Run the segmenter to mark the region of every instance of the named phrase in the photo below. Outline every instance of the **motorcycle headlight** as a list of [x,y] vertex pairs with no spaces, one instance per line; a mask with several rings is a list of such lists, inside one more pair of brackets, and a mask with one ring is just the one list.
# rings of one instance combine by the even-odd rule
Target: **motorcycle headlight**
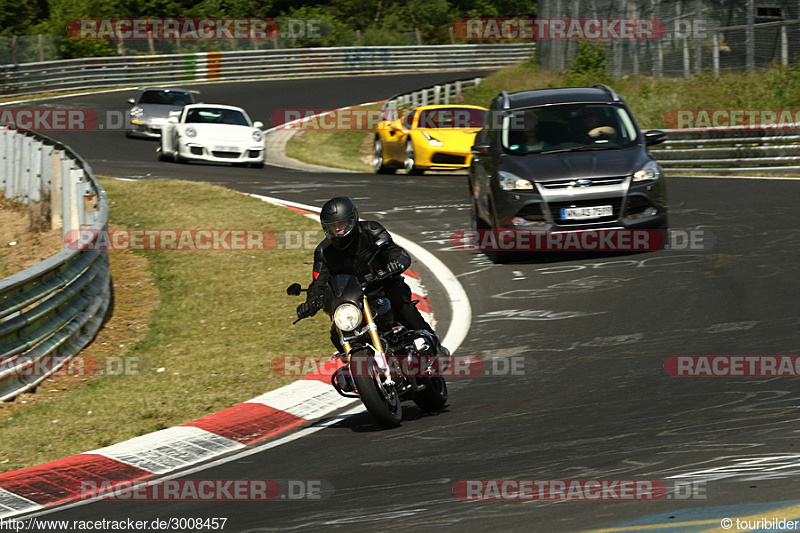
[[656,162],[651,161],[647,164],[640,170],[633,174],[633,182],[651,181],[661,178],[662,174],[661,170]]
[[500,188],[507,191],[514,190],[530,190],[534,189],[532,182],[526,179],[518,177],[516,175],[506,171],[499,171],[499,182]]
[[257,142],[261,142],[263,139],[263,135],[262,131],[258,130],[254,130],[256,131],[253,131],[252,136],[253,140]]
[[184,131],[187,137],[194,137],[198,134],[197,133],[196,129],[190,126],[191,127],[187,127]]
[[362,319],[362,314],[360,309],[355,305],[351,303],[346,303],[339,306],[334,313],[334,321],[337,327],[343,331],[351,331],[357,328]]

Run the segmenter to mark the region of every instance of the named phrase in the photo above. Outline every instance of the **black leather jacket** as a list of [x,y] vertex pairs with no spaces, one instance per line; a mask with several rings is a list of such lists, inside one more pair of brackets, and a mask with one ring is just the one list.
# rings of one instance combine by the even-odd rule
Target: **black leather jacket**
[[[366,274],[375,274],[378,269],[383,269],[390,261],[398,261],[407,269],[411,263],[411,258],[405,250],[394,242],[386,229],[379,223],[372,221],[360,221],[354,231],[359,231],[351,244],[342,250],[333,246],[328,238],[321,242],[315,249],[313,271],[314,280],[308,288],[307,301],[318,299],[324,294],[324,290],[330,275],[345,274],[355,275],[363,284]],[[394,277],[386,279],[383,284],[402,282],[402,278]],[[377,243],[386,239],[388,243],[380,247],[380,250],[372,261],[368,263],[378,249]],[[370,293],[380,291],[381,284],[370,288]]]

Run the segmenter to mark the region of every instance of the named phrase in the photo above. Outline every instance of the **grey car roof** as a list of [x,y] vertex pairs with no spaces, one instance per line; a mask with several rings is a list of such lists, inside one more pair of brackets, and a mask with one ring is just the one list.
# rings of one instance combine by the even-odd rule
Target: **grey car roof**
[[542,89],[518,92],[505,95],[508,106],[504,105],[502,92],[500,96],[501,100],[500,107],[509,109],[522,108],[550,104],[555,104],[589,102],[622,102],[621,98],[613,91],[602,88],[564,88]]

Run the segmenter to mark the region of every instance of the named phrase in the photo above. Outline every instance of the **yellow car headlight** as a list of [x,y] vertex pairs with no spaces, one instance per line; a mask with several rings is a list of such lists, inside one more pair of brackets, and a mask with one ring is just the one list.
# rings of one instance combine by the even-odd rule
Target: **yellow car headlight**
[[355,305],[351,303],[345,303],[336,308],[334,315],[334,322],[338,328],[344,331],[351,331],[357,328],[362,319],[362,314],[360,309]]

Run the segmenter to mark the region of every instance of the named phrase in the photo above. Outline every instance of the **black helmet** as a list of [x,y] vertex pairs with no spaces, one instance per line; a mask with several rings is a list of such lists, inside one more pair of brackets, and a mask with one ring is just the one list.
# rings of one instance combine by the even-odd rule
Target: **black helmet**
[[358,211],[354,203],[348,197],[335,197],[324,204],[320,213],[320,223],[325,234],[334,246],[338,248],[345,248],[353,241],[357,234],[357,225],[359,220]]

